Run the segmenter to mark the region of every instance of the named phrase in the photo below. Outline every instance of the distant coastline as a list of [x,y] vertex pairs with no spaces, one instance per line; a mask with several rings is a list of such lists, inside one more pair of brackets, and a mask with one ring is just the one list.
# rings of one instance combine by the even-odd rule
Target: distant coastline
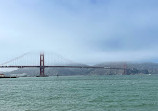
[[[46,68],[45,71],[46,74],[50,76],[54,76],[58,75],[58,76],[81,75],[121,75],[123,74],[123,70],[119,70],[111,69],[112,70],[106,69],[82,69],[60,68]],[[158,74],[158,63],[126,63],[127,66],[126,75],[143,74]],[[22,76],[24,75],[25,77],[30,76],[38,76],[39,74],[39,68],[21,68],[23,69],[19,69],[9,72],[5,72],[3,73],[9,76],[13,74],[16,75]],[[107,63],[103,63],[95,65],[93,66],[97,66],[112,67],[121,67],[123,68],[124,63],[122,62],[111,62]]]

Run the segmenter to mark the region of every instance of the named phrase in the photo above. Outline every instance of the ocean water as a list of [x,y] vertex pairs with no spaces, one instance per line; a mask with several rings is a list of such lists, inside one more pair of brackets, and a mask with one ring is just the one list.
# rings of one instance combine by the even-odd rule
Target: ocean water
[[124,75],[116,76],[66,76],[37,78],[35,77],[26,77],[6,79],[0,79],[0,111],[158,111],[158,75],[128,75],[130,76]]

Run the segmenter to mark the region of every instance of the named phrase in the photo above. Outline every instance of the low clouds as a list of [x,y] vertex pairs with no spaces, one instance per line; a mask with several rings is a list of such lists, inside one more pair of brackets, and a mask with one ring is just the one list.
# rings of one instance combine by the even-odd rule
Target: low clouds
[[[57,0],[48,1],[42,0],[30,1],[26,1],[11,0],[11,2],[5,1],[0,1],[0,11],[1,15],[0,20],[0,31],[1,35],[0,40],[0,44],[4,44],[6,48],[0,48],[6,57],[7,56],[13,55],[6,50],[10,49],[19,55],[25,52],[35,50],[44,50],[53,51],[75,61],[80,61],[90,63],[94,63],[108,61],[129,61],[148,60],[157,57],[158,50],[157,52],[158,44],[157,46],[158,37],[157,39],[158,33],[157,34],[158,24],[158,13],[157,15],[158,10],[157,6],[158,4],[157,0],[127,0],[120,0],[122,1],[114,0]],[[8,41],[15,41],[12,43]]]

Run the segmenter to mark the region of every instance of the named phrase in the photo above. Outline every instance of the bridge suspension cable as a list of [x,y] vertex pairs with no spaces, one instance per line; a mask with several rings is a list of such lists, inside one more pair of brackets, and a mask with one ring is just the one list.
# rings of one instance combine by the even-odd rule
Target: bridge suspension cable
[[[46,55],[45,57],[44,53],[39,55],[38,53],[38,57],[36,56],[37,57],[33,56],[30,56],[30,58],[27,57],[28,54],[30,54],[30,52],[27,53],[26,53],[22,55],[8,61],[3,63],[3,64],[0,65],[0,68],[36,68],[34,67],[40,68],[40,77],[44,77],[45,76],[44,71],[45,68],[56,67],[61,68],[92,68],[113,69],[119,69],[124,70],[124,74],[126,73],[125,69],[126,67],[123,68],[111,67],[94,66],[90,66],[77,63],[73,62],[70,60],[66,59],[59,55],[55,54],[54,58],[53,56],[49,57],[49,59],[45,59]],[[29,61],[31,62],[31,64],[29,63],[30,64],[26,63]],[[24,58],[24,60],[20,61],[20,59],[21,59]],[[9,63],[13,63],[14,64],[9,64]],[[35,62],[32,62],[34,61],[35,59]],[[29,60],[33,60],[31,61]]]

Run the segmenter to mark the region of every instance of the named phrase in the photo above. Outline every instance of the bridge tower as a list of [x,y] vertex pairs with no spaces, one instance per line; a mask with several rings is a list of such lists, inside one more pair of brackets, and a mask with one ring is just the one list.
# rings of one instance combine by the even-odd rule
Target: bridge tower
[[44,53],[41,53],[40,56],[40,77],[45,77],[44,70],[45,69],[44,62]]
[[125,62],[124,66],[123,75],[126,75],[127,73],[127,64]]

